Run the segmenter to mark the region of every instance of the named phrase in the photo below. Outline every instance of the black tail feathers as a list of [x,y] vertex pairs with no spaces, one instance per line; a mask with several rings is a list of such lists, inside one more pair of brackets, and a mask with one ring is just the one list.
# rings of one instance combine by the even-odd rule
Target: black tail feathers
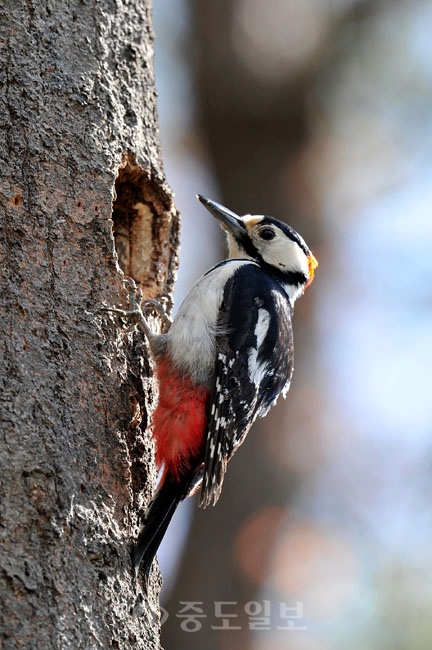
[[133,570],[135,578],[138,576],[138,572],[141,564],[146,582],[147,582],[153,560],[156,554],[170,522],[179,503],[187,495],[190,479],[181,479],[175,482],[166,477],[163,483],[158,489],[148,510],[144,526],[140,533],[136,546],[132,549],[132,556]]

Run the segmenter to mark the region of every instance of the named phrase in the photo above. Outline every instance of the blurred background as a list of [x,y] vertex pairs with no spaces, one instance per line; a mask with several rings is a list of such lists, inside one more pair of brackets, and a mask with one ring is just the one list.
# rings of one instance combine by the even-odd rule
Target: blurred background
[[[164,578],[162,604],[169,615],[162,628],[162,645],[168,650],[361,650],[429,650],[432,646],[432,564],[431,477],[432,455],[432,2],[424,0],[159,0],[155,1],[156,63],[162,147],[167,176],[182,214],[182,240],[176,299],[177,306],[195,279],[225,254],[222,234],[194,197],[198,191],[241,213],[264,213],[286,220],[302,234],[320,262],[315,281],[295,307],[296,368],[290,393],[264,421],[258,422],[231,463],[218,507],[201,511],[193,498],[180,507],[159,556]],[[195,603],[196,632],[182,630],[181,603]]]

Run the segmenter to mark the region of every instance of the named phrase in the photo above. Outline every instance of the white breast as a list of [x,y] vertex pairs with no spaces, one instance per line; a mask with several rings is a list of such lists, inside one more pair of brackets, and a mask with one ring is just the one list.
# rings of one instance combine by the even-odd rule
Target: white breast
[[226,282],[236,269],[246,264],[254,264],[249,260],[232,260],[212,270],[198,280],[182,303],[168,333],[168,352],[178,368],[187,372],[199,383],[207,383],[211,377],[215,359],[215,338],[217,331],[217,320]]

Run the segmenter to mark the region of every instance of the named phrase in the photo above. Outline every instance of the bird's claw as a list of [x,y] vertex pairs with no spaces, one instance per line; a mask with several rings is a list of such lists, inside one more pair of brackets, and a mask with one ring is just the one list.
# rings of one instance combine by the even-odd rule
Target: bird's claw
[[162,322],[162,331],[166,333],[169,329],[171,325],[171,320],[167,315],[165,310],[162,304],[158,301],[154,299],[147,299],[142,303],[142,307],[145,311],[150,310],[156,311]]
[[156,311],[162,321],[162,328],[164,332],[168,331],[171,322],[164,309],[161,303],[156,300],[152,299],[143,300],[143,294],[142,289],[138,287],[134,279],[128,276],[124,276],[123,281],[128,287],[128,295],[129,309],[113,308],[104,307],[102,311],[107,311],[118,314],[133,321],[131,325],[125,330],[128,334],[136,325],[141,325],[147,334],[150,330],[144,314],[150,310]]

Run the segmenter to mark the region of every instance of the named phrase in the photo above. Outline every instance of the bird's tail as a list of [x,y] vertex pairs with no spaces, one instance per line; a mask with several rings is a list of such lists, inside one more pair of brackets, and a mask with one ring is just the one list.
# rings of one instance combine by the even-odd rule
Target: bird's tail
[[137,577],[140,565],[142,565],[146,581],[147,582],[153,560],[156,554],[170,522],[179,503],[187,496],[190,479],[182,478],[178,481],[172,481],[166,476],[156,493],[147,513],[144,526],[140,533],[137,543],[132,552],[133,569],[135,577]]

